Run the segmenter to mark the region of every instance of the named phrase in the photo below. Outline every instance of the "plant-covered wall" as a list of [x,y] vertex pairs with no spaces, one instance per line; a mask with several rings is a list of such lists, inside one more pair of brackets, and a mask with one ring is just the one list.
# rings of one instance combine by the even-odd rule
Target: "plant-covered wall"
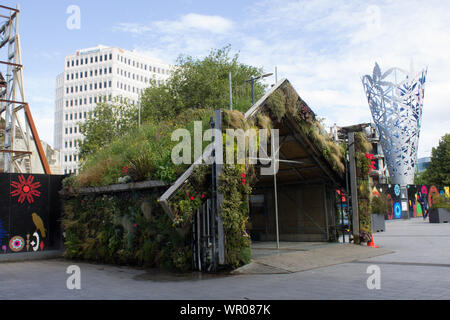
[[361,242],[367,242],[372,239],[371,216],[372,209],[371,207],[372,197],[371,192],[372,188],[369,184],[369,174],[371,162],[367,154],[372,150],[372,146],[368,141],[364,133],[358,131],[355,135],[355,151],[357,174],[356,172],[358,189],[358,205],[360,225],[360,233],[359,237]]
[[64,212],[62,221],[65,234],[65,258],[76,259],[111,264],[116,264],[149,267],[160,267],[172,270],[185,271],[191,269],[191,250],[187,236],[172,226],[172,220],[161,210],[156,201],[158,193],[148,195],[148,192],[125,192],[112,195],[93,195],[79,196],[65,199],[63,207]]

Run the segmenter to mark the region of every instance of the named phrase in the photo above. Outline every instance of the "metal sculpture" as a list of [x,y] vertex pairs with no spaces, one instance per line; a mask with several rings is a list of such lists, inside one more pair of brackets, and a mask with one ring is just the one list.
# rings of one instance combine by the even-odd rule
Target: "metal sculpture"
[[[420,133],[424,95],[424,89],[427,73],[427,68],[415,76],[412,69],[408,72],[398,68],[392,68],[383,73],[376,62],[372,77],[368,75],[364,76],[362,80],[373,118],[380,135],[380,140],[393,184],[405,185],[414,184],[414,178],[418,144]],[[403,77],[400,81],[397,77]]]

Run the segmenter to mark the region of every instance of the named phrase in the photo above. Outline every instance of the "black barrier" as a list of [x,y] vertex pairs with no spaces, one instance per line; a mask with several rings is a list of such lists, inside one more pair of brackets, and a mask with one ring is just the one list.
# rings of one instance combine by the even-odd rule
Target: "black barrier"
[[0,176],[0,254],[10,254],[22,252],[36,252],[61,249],[62,244],[60,223],[61,207],[58,191],[62,189],[62,181],[65,176],[48,175],[6,174],[2,173]]

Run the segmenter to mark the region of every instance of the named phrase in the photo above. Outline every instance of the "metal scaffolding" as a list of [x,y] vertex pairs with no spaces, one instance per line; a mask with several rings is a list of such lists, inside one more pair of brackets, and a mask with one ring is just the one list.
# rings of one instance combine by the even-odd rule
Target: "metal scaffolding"
[[[0,152],[3,156],[3,172],[10,173],[32,173],[31,159],[33,155],[33,143],[40,159],[45,174],[51,174],[50,169],[33,120],[28,103],[25,102],[25,98],[23,76],[23,70],[19,32],[20,14],[19,6],[15,9],[0,5],[0,122],[1,135],[3,135],[3,145],[0,145]],[[23,143],[20,147],[16,141],[21,138]]]

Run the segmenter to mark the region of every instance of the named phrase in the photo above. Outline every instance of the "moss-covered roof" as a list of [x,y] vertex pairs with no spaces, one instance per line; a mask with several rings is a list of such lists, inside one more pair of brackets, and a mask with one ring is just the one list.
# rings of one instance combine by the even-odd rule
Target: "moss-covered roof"
[[[342,187],[344,183],[345,166],[343,161],[344,153],[342,146],[332,141],[317,119],[314,113],[298,94],[287,79],[283,79],[272,88],[244,114],[237,111],[223,110],[223,127],[240,128],[244,129],[255,126],[268,129],[272,128],[280,130],[280,160],[288,160],[280,163],[280,170],[277,176],[280,182],[288,183],[321,181],[333,184],[337,187]],[[176,192],[189,178],[193,172],[196,165],[202,160],[198,159],[172,186],[160,199],[160,202],[168,214],[172,216],[168,203]],[[260,177],[261,183],[270,183],[271,177]],[[211,150],[206,150],[203,156],[208,157]]]

